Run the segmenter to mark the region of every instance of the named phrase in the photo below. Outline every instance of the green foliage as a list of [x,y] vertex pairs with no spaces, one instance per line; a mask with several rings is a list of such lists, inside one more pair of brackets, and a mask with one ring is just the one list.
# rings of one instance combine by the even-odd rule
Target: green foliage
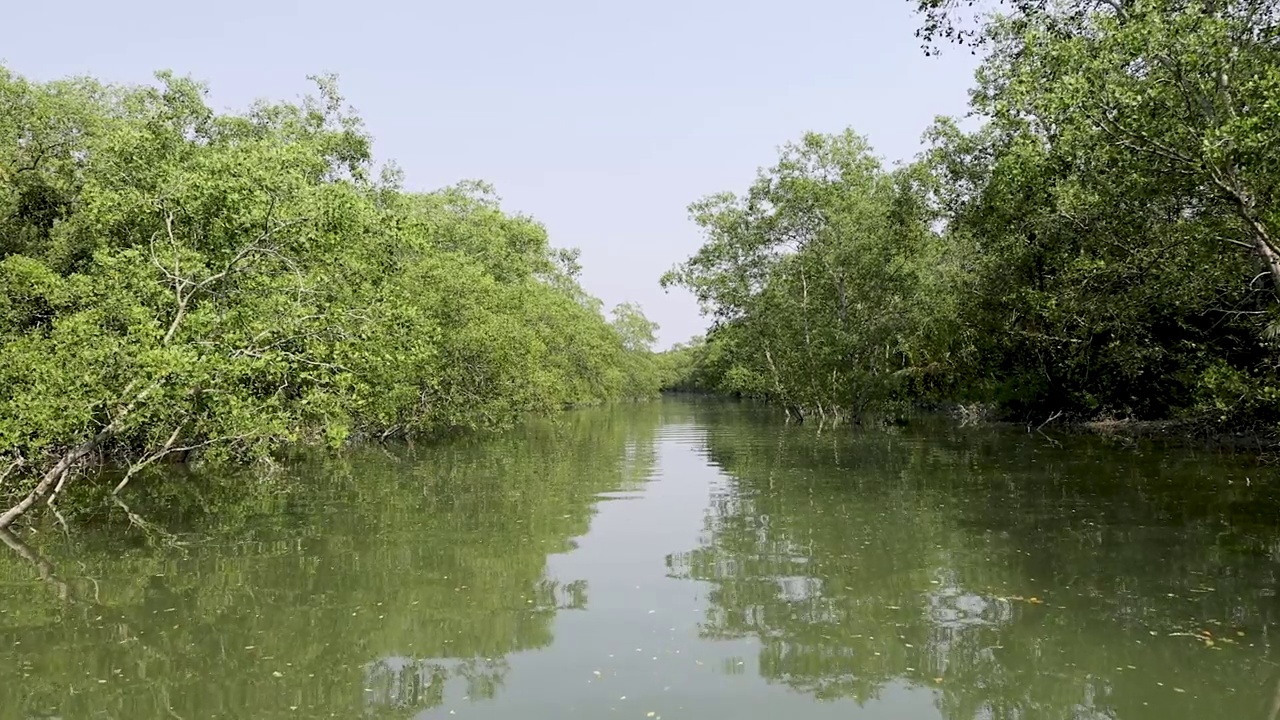
[[772,398],[803,411],[894,406],[896,402],[987,401],[1022,419],[1058,414],[1156,419],[1189,416],[1218,423],[1273,425],[1280,417],[1275,395],[1280,247],[1275,241],[1278,125],[1263,120],[1280,100],[1280,53],[1275,44],[1280,5],[1274,0],[1231,0],[1220,3],[1079,0],[1058,4],[1016,0],[973,32],[955,24],[961,3],[921,1],[923,37],[982,43],[989,52],[973,92],[973,110],[989,122],[970,134],[943,117],[924,135],[928,147],[910,164],[886,174],[854,136],[807,136],[754,184],[745,200],[722,194],[694,205],[695,220],[708,232],[704,248],[663,280],[689,287],[716,321],[700,360],[704,387]]
[[664,277],[663,283],[688,286],[715,321],[702,354],[710,386],[727,392],[771,398],[795,412],[839,413],[894,402],[912,392],[932,392],[943,369],[952,364],[950,344],[956,333],[946,295],[928,292],[950,261],[929,226],[934,217],[925,194],[929,179],[917,166],[885,171],[862,137],[847,131],[834,137],[808,133],[800,143],[785,146],[778,164],[762,173],[745,196],[717,195],[695,204],[690,210],[709,238],[698,253]]
[[612,310],[613,319],[611,327],[622,344],[624,354],[621,366],[623,377],[622,393],[625,397],[637,399],[655,395],[662,387],[661,368],[653,351],[658,325],[646,317],[637,303],[621,303]]
[[[1025,13],[993,22],[987,30],[993,53],[980,72],[974,107],[992,119],[969,164],[984,167],[985,188],[959,207],[955,223],[985,242],[988,256],[974,323],[983,323],[988,366],[999,367],[1007,401],[1027,412],[1060,409],[1086,414],[1156,417],[1219,411],[1203,400],[1211,368],[1226,369],[1258,392],[1273,383],[1275,347],[1265,330],[1275,317],[1276,247],[1272,239],[1276,167],[1260,147],[1274,145],[1270,126],[1255,120],[1274,99],[1280,60],[1268,39],[1275,31],[1275,3],[1242,1],[1215,4],[1156,2],[1069,6],[1057,12]],[[1275,403],[1261,403],[1231,419],[1275,420]]]
[[707,340],[731,359],[704,367],[718,390],[766,396],[804,410],[890,408],[901,402],[984,401],[1015,417],[1199,418],[1218,423],[1274,425],[1280,418],[1276,400],[1280,273],[1280,246],[1275,239],[1280,172],[1272,150],[1280,141],[1275,123],[1263,121],[1280,100],[1280,51],[1275,46],[1280,6],[1275,0],[1230,0],[1215,3],[1166,0],[1014,0],[971,32],[962,27],[965,3],[921,1],[923,37],[980,43],[989,54],[978,73],[971,109],[988,123],[970,134],[942,118],[925,134],[926,149],[910,164],[885,173],[850,136],[808,136],[755,184],[746,199],[718,195],[695,206],[695,218],[708,233],[703,248],[664,280],[690,287],[716,322]]
[[709,393],[716,391],[714,381],[715,374],[711,369],[715,362],[711,353],[721,347],[709,345],[703,336],[697,336],[684,343],[678,343],[668,350],[658,354],[657,362],[661,378],[660,386],[663,391]]
[[299,440],[340,444],[351,439],[506,427],[523,414],[657,392],[640,309],[627,306],[621,324],[610,324],[577,282],[576,253],[551,248],[541,224],[503,212],[490,187],[474,182],[423,195],[401,191],[396,171],[375,172],[369,138],[337,93],[333,78],[316,78],[320,93],[297,104],[259,103],[243,114],[217,114],[206,105],[201,85],[162,72],[158,87],[109,87],[85,79],[36,85],[0,69],[0,385],[0,468],[20,462],[3,491],[12,496],[48,492],[46,480],[63,481],[85,464],[106,459],[139,467],[161,457],[258,458]]

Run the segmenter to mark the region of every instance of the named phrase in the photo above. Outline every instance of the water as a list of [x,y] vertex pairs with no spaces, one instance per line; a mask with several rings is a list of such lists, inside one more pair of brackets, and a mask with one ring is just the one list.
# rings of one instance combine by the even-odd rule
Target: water
[[1275,473],[1244,458],[1113,441],[931,424],[886,432],[784,427],[771,414],[737,404],[671,400],[651,405],[574,413],[502,436],[431,447],[362,450],[334,460],[300,462],[256,483],[178,477],[131,496],[135,517],[175,536],[129,527],[115,508],[112,523],[68,534],[44,524],[0,553],[0,718],[686,718],[1133,719],[1278,717],[1280,657],[1275,646],[1280,529]]

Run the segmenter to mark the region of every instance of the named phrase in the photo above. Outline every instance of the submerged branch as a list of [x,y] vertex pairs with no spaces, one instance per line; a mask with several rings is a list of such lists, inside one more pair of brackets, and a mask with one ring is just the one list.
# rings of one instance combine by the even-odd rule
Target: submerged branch
[[56,576],[54,566],[46,559],[7,529],[0,529],[0,540],[16,554],[34,566],[41,579],[56,588],[60,597],[64,601],[72,601],[77,599],[69,584]]
[[147,520],[133,510],[118,496],[113,496],[113,503],[125,513],[131,525],[140,529],[149,536],[156,535],[165,540],[167,545],[178,548],[184,547],[186,544],[178,540],[177,536],[161,528],[155,524]]

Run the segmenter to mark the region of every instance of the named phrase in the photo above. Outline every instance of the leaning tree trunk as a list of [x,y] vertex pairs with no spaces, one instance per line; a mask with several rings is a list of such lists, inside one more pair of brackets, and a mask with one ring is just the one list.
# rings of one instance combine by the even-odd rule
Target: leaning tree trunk
[[95,435],[67,451],[42,477],[40,481],[26,497],[0,515],[0,531],[8,528],[13,522],[46,496],[54,488],[62,485],[70,474],[76,470],[81,461],[121,430],[125,421],[138,405],[160,385],[158,381],[137,394],[129,404],[118,412],[112,420]]

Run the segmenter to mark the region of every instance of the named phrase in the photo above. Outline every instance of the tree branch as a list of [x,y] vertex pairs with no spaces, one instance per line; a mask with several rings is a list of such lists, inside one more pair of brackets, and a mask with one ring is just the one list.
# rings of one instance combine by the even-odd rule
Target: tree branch
[[140,392],[104,427],[92,437],[67,451],[23,500],[11,507],[0,516],[0,530],[7,528],[17,519],[48,493],[55,483],[61,484],[65,482],[65,474],[69,473],[84,457],[99,447],[101,443],[113,436],[122,428],[124,423],[142,401],[160,387],[161,380],[157,380]]
[[0,486],[3,486],[3,484],[10,474],[24,464],[24,458],[19,454],[13,461],[0,475]]
[[126,486],[133,475],[153,462],[169,453],[172,449],[174,444],[188,421],[188,417],[184,417],[177,425],[160,450],[138,463],[131,464],[124,477],[113,490],[113,494],[118,493]]
[[[1126,128],[1117,121],[1102,114],[1093,115],[1101,128],[1117,142],[1123,146],[1139,152],[1147,152],[1177,162],[1194,167],[1196,163],[1195,159],[1164,145],[1144,134],[1137,131]],[[1145,147],[1135,144],[1135,140],[1145,144]],[[1105,109],[1114,112],[1114,107]]]
[[200,292],[207,291],[210,287],[232,275],[246,259],[255,254],[274,255],[291,268],[298,277],[301,285],[301,273],[293,263],[274,248],[268,247],[264,244],[282,230],[306,222],[309,218],[299,218],[271,225],[276,203],[272,196],[263,224],[262,231],[251,241],[245,245],[217,272],[199,281],[181,275],[179,264],[179,247],[174,228],[175,214],[169,210],[165,215],[165,231],[173,248],[173,271],[161,266],[155,254],[153,239],[152,246],[152,259],[174,286],[176,309],[172,320],[161,343],[166,346],[173,340],[190,307],[190,301]]

